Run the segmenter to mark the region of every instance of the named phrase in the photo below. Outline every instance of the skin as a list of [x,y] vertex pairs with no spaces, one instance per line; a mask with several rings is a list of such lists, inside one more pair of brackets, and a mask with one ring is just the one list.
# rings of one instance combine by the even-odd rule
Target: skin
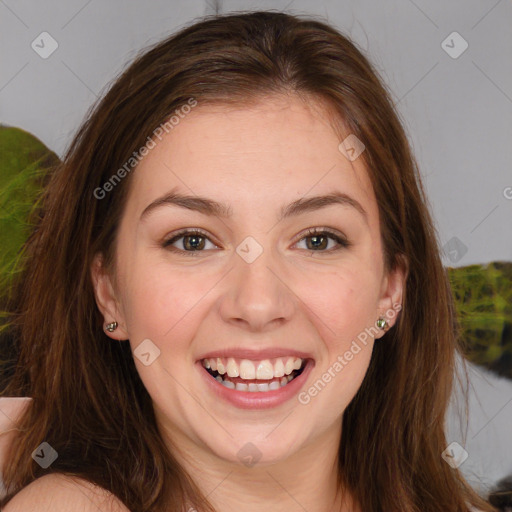
[[[108,336],[117,340],[128,340],[133,351],[145,339],[149,339],[160,349],[160,356],[147,367],[134,357],[137,369],[153,401],[158,426],[168,445],[218,510],[251,512],[256,510],[295,511],[357,510],[347,492],[342,500],[336,485],[337,450],[340,438],[343,412],[359,389],[370,361],[373,339],[305,406],[294,397],[276,408],[245,411],[215,397],[199,376],[198,358],[211,350],[236,347],[265,348],[276,346],[309,352],[316,362],[303,390],[307,390],[349,349],[354,338],[402,300],[404,273],[399,269],[385,273],[376,197],[361,157],[351,162],[337,149],[341,141],[333,131],[319,105],[292,96],[267,98],[255,105],[240,108],[198,105],[144,158],[135,172],[117,238],[115,277],[104,271],[99,254],[91,268],[98,306],[106,322],[118,321],[119,327]],[[174,187],[180,193],[203,196],[230,205],[234,216],[226,219],[168,205],[155,210],[143,220],[138,220],[147,205]],[[333,192],[342,191],[358,201],[367,213],[367,220],[352,206],[334,205],[276,222],[281,207],[301,198]],[[172,246],[183,251],[180,255],[162,247],[163,241],[182,228],[200,228],[210,234],[201,252],[185,252],[183,237]],[[315,250],[305,232],[311,227],[328,228],[344,234],[351,244],[347,249],[328,237],[328,245]],[[263,247],[263,253],[250,265],[236,253],[236,247],[249,235]],[[252,468],[242,465],[236,453],[249,441],[261,451],[261,458]]]

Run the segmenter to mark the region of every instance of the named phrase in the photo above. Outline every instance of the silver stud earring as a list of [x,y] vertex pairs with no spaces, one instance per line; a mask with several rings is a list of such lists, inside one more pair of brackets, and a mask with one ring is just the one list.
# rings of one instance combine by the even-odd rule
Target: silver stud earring
[[385,317],[379,317],[379,318],[376,323],[376,326],[380,329],[385,331],[389,326],[387,322]]
[[115,320],[114,322],[106,324],[105,329],[106,331],[111,332],[115,331],[118,326],[118,324]]

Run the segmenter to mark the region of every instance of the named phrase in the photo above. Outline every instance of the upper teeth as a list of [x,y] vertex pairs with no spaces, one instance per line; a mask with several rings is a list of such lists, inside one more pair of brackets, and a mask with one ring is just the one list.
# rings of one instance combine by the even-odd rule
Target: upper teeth
[[303,364],[303,359],[296,357],[279,358],[256,361],[245,359],[236,359],[231,357],[229,358],[211,358],[203,359],[202,363],[205,368],[214,370],[222,375],[226,373],[230,377],[238,377],[249,380],[253,379],[268,380],[286,375],[290,375],[294,370],[299,370]]

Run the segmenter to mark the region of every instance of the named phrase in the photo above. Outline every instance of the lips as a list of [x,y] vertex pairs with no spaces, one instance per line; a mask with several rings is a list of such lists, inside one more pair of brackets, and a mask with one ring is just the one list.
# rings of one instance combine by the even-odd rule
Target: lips
[[201,361],[197,361],[196,366],[200,378],[205,384],[207,391],[212,393],[214,397],[237,408],[249,410],[259,410],[275,408],[295,398],[300,391],[305,385],[315,365],[313,358],[303,359],[303,364],[299,370],[293,370],[290,375],[263,380],[253,379],[244,380],[239,377],[229,377],[226,372],[223,376],[216,371],[205,368]]
[[291,392],[284,393],[284,388],[302,374],[307,366],[311,367],[314,361],[309,354],[288,349],[273,348],[269,350],[257,351],[239,350],[222,350],[206,354],[198,362],[207,376],[207,380],[224,396],[244,397],[244,406],[248,404],[252,396],[255,400],[260,398],[277,399],[276,403],[283,401],[276,395],[288,396]]

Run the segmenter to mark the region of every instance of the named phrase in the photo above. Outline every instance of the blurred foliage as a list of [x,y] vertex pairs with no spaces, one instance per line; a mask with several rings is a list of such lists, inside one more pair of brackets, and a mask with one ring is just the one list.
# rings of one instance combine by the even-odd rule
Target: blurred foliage
[[[447,269],[452,288],[461,325],[461,335],[469,360],[512,379],[512,262],[495,262],[487,265],[472,265],[464,267]],[[28,224],[27,220],[31,209],[36,207],[40,197],[40,193],[49,175],[49,171],[59,163],[58,157],[34,136],[20,129],[0,126],[0,295],[7,293],[14,273],[20,268],[20,249],[33,227]]]
[[31,210],[37,206],[41,191],[49,175],[48,170],[59,164],[59,159],[55,153],[51,151],[39,140],[32,135],[18,128],[0,126],[0,295],[4,295],[8,289],[15,272],[19,269],[19,251],[32,228],[27,221]]
[[461,337],[469,360],[485,367],[503,376],[512,378],[512,262],[493,262],[486,265],[472,265],[456,268],[447,268],[461,327]]

